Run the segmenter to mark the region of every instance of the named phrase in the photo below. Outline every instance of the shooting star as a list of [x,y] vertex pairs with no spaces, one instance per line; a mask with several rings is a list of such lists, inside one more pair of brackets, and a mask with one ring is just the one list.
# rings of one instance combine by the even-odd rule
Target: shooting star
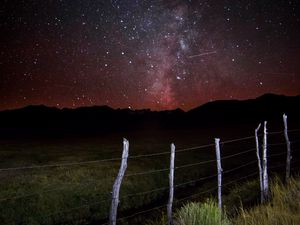
[[218,52],[214,51],[209,51],[211,52],[207,52],[201,53],[196,55],[188,56],[188,58],[192,58],[204,56],[212,54],[216,54]]

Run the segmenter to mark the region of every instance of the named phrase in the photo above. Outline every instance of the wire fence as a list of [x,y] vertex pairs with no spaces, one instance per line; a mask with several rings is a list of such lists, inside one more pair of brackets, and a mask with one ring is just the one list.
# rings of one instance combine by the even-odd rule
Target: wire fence
[[[115,158],[112,158],[78,162],[70,162],[39,165],[32,165],[16,167],[0,168],[0,172],[3,173],[11,171],[20,171],[34,169],[82,166],[86,165],[104,163],[118,162],[123,159],[120,156]],[[45,189],[35,193],[29,192],[21,195],[7,196],[9,197],[0,198],[0,203],[7,201],[15,201],[26,198],[30,198],[52,192],[62,191],[69,188],[67,187],[58,187],[51,189]],[[77,210],[99,204],[110,200],[112,194],[106,193],[100,200],[83,204],[66,210],[58,210],[60,211],[45,216],[50,217],[59,214],[70,213]],[[217,174],[207,174],[207,175],[175,184],[174,187],[175,189],[184,187],[190,185],[194,185],[200,182],[204,182],[216,178]],[[169,190],[169,185],[160,187],[134,193],[129,193],[120,197],[121,200],[133,197],[146,195],[155,193],[156,192],[163,192]],[[125,177],[136,177],[146,175],[152,175],[160,173],[164,173],[170,170],[169,166],[168,168],[153,169],[144,171],[125,174]],[[186,163],[175,166],[174,170],[179,170],[185,168],[189,168],[217,162],[215,158],[213,159],[203,160],[192,163]],[[176,153],[180,153],[203,150],[214,150],[215,144],[207,144],[205,145],[195,146],[187,148],[180,148],[176,150]],[[251,148],[235,153],[223,156],[221,161],[243,156],[242,159],[247,154],[253,153],[252,156],[255,157],[256,152],[256,148]],[[163,151],[161,152],[135,155],[127,157],[130,160],[145,158],[145,159],[167,155],[170,155],[170,151]],[[125,220],[142,214],[161,209],[167,205],[163,204],[131,214],[131,215],[118,218],[118,221]],[[257,160],[253,160],[240,165],[226,169],[224,169],[223,174],[226,175],[236,171],[240,171],[242,168],[246,168],[252,165],[257,164]],[[216,187],[210,189],[186,196],[175,200],[175,204],[204,194],[211,193],[217,189]],[[249,136],[240,138],[222,141],[221,144],[224,145],[241,142],[247,140],[255,139],[255,136]],[[258,176],[258,172],[256,171],[223,184],[223,187],[254,176]],[[79,183],[78,188],[90,187],[96,184],[97,180],[92,182]],[[286,154],[285,150],[284,152],[273,153],[268,155],[268,159],[272,159]],[[275,143],[269,143],[268,146],[273,147],[285,146],[286,142],[279,142]],[[268,168],[271,169],[276,169],[285,166],[285,164],[279,164]],[[283,134],[283,131],[277,131],[273,132],[268,132],[268,135],[272,135]],[[291,133],[295,133],[300,131],[300,129],[296,129],[288,131]],[[291,144],[300,142],[298,140],[292,140]],[[300,161],[295,160],[291,163],[293,164]]]
[[[5,198],[0,199],[0,203],[1,201],[10,200],[15,200],[17,199],[31,197],[37,195],[54,191],[58,191],[66,189],[66,187],[60,187],[58,188],[50,189],[39,191],[41,192],[33,193],[29,193],[25,195],[21,196],[16,196]],[[163,169],[158,169],[154,170],[139,172],[126,174],[124,177],[132,177],[136,176],[152,174],[164,172],[169,171],[169,168],[161,168]],[[185,168],[201,165],[215,162],[215,158],[210,160],[202,161],[190,164],[187,164],[180,166],[175,167],[175,170]],[[238,166],[229,170],[225,170],[223,173],[225,174],[249,166],[249,165],[257,163],[257,160],[252,160],[254,161],[248,162],[240,166]],[[253,151],[257,149],[251,149],[247,150],[237,153],[222,157],[222,161],[223,160],[231,158],[251,152],[255,152]],[[182,186],[183,184],[187,184],[194,183],[198,181],[204,180],[208,178],[216,177],[216,175],[212,175],[207,177],[206,177],[189,181],[185,183],[174,185],[177,186]],[[87,187],[96,183],[97,182],[90,182],[88,183],[84,183],[79,186],[82,188]],[[279,153],[268,155],[268,158],[284,155],[287,153],[283,152]],[[163,188],[167,188],[169,187],[165,187]]]
[[[123,158],[117,157],[116,158],[112,158],[95,160],[79,162],[74,162],[58,163],[42,165],[34,165],[17,167],[7,168],[0,168],[0,172],[7,171],[19,170],[36,169],[49,168],[62,167],[77,166],[90,164],[94,164],[104,162],[120,161]],[[135,159],[146,158],[165,155],[169,155],[171,153],[168,151],[163,151],[163,152],[144,154],[129,156],[128,159]],[[202,149],[208,149],[209,147],[213,147],[216,145],[214,144],[205,144],[207,145],[193,146],[195,147],[185,148],[180,148],[176,150],[176,154],[177,153]],[[253,139],[256,137],[254,135],[250,136],[223,141],[222,140],[221,144],[225,144],[237,142],[247,140]],[[273,132],[268,132],[268,135],[282,134],[284,132],[282,131],[277,131]],[[287,131],[290,133],[300,132],[300,129],[295,129]],[[270,146],[280,145],[287,144],[282,142],[283,143],[267,144]],[[299,141],[300,140],[294,140],[295,143]],[[250,151],[254,149],[249,149],[249,151]],[[240,153],[236,153],[238,154],[242,154],[242,152]],[[258,135],[261,136],[262,134]]]

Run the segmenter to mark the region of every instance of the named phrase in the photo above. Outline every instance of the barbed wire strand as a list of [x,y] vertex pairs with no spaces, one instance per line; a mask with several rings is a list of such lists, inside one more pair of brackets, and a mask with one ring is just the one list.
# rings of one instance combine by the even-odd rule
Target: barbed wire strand
[[118,161],[122,159],[120,158],[112,158],[108,159],[96,160],[91,161],[77,162],[68,163],[64,163],[50,164],[44,165],[26,166],[18,167],[4,168],[0,168],[0,172],[3,171],[13,171],[17,170],[34,169],[44,168],[59,167],[72,166],[79,165],[92,164],[102,162]]
[[[246,140],[253,138],[255,138],[255,136],[253,135],[249,136],[240,138],[227,140],[219,142],[221,143],[219,144],[226,144],[230,143],[235,142]],[[266,134],[271,135],[272,135],[284,133],[284,131],[271,131],[273,132],[269,132]],[[295,129],[291,130],[288,130],[288,132],[296,132],[300,131],[300,129]],[[261,136],[264,134],[260,134],[257,136]]]
[[169,189],[169,186],[164,186],[166,187],[163,187],[147,191],[141,192],[138,193],[125,195],[120,198],[123,199],[121,198],[125,199],[124,198],[137,196],[149,194],[155,192],[161,191]]
[[176,150],[176,153],[180,153],[182,152],[194,150],[203,149],[211,147],[213,147],[216,145],[214,144],[205,144],[207,145],[198,146],[187,148],[180,149],[180,148]]
[[[180,153],[182,152],[195,150],[208,148],[209,147],[215,146],[215,144],[208,144],[204,145],[197,146],[186,148],[182,148],[176,149],[176,153]],[[147,157],[158,156],[163,155],[170,154],[170,151],[164,151],[166,152],[162,152],[150,154],[145,154],[133,156],[130,156],[127,158],[131,159],[135,159]]]
[[217,177],[217,174],[213,175],[212,175],[204,177],[197,179],[182,183],[175,185],[174,184],[174,188],[180,187],[188,184],[195,183],[199,181],[201,181],[209,179],[215,177]]
[[[268,169],[272,169],[281,167],[286,166],[285,162],[284,164],[275,165],[270,167],[268,167]],[[296,160],[296,161],[291,162],[291,165],[295,164],[300,162],[300,160]]]
[[[164,205],[160,205],[156,207],[153,207],[149,209],[137,212],[128,216],[121,217],[116,220],[119,221],[131,218],[136,216],[139,215],[149,212],[160,209],[167,206],[167,204],[162,204]],[[107,225],[109,224],[108,222],[106,223],[100,224],[103,225]]]
[[251,161],[241,166],[236,167],[228,170],[223,171],[223,174],[226,174],[239,169],[249,166],[249,165],[257,163],[257,160],[252,160],[254,161]]
[[300,129],[292,129],[287,131],[290,133],[297,132],[300,132]]
[[253,138],[254,140],[255,136],[253,135],[251,136],[243,137],[241,138],[233,139],[222,141],[221,140],[220,144],[226,144],[240,141],[252,139]]
[[128,159],[134,159],[143,158],[156,156],[165,155],[169,155],[170,153],[170,151],[166,151],[162,152],[147,154],[143,154],[139,155],[129,156]]
[[267,158],[269,158],[277,156],[286,155],[286,152],[281,152],[283,153],[277,153],[269,155],[267,155]]
[[279,146],[286,145],[286,142],[281,142],[277,143],[270,143],[266,146]]
[[[214,162],[217,160],[215,159],[210,159],[212,160],[208,160],[195,163],[189,164],[184,165],[175,167],[175,169],[179,169],[189,167],[198,165],[205,164],[209,163]],[[237,153],[225,156],[224,156],[221,158],[222,160],[234,157],[240,155],[248,153],[256,149],[254,148],[253,148]]]
[[141,175],[145,175],[150,174],[162,172],[169,171],[169,168],[164,168],[162,169],[152,170],[150,171],[140,172],[127,174],[127,176],[125,173],[124,177],[129,177]]
[[222,188],[223,187],[227,186],[233,183],[236,183],[238,181],[251,177],[255,175],[258,175],[258,172],[256,171],[254,172],[253,172],[243,177],[238,178],[232,181],[230,181],[224,184],[222,184]]
[[[213,191],[217,189],[218,189],[218,187],[214,187],[214,188],[209,189],[205,191],[194,194],[180,199],[177,199],[176,202],[186,200],[190,198],[192,198],[200,195],[203,194]],[[255,175],[256,174],[258,173],[256,172],[254,172],[246,176],[242,177],[239,178],[227,183],[226,183],[221,186],[227,186],[232,183],[234,183],[238,181],[243,179],[248,178]]]
[[218,189],[218,187],[214,187],[212,188],[211,188],[205,191],[200,192],[195,194],[189,195],[189,196],[178,199],[175,199],[174,203],[176,204],[177,203],[191,198],[204,194],[211,192]]
[[212,160],[208,160],[195,163],[187,164],[179,166],[175,166],[174,170],[175,169],[176,170],[180,169],[194,166],[199,165],[207,164],[213,162],[217,161],[214,159],[210,159]]
[[[18,167],[4,168],[0,168],[0,172],[5,171],[23,170],[28,169],[35,169],[44,168],[59,167],[72,166],[81,165],[98,163],[102,162],[119,161],[123,158],[111,158],[109,159],[105,159],[89,161],[79,162],[62,163],[50,164],[42,165],[24,166]],[[166,152],[162,152],[149,154],[137,155],[133,156],[129,156],[128,159],[135,159],[148,157],[157,156],[163,155],[170,154],[170,151]],[[198,149],[209,147],[214,145],[213,144],[209,144],[209,145],[196,146],[191,148],[180,149],[175,152],[180,152]]]
[[282,131],[275,131],[267,132],[267,135],[272,135],[284,133],[283,129]]
[[[64,190],[69,188],[70,186],[66,187],[61,187],[57,188],[49,189],[44,190],[32,193],[28,193],[24,195],[15,196],[11,196],[6,198],[1,198],[0,201],[1,202],[9,200],[15,200],[25,198],[32,197],[34,196],[52,192]],[[95,180],[93,180],[93,182],[84,183],[80,183],[77,187],[74,188],[76,189],[78,188],[79,190],[85,187],[95,184],[97,184],[97,181]]]
[[111,200],[111,196],[110,195],[108,199],[108,197],[104,198],[102,198],[102,199],[91,203],[87,203],[79,206],[70,208],[66,210],[59,211],[45,215],[46,217],[50,217],[58,214],[63,214],[72,212],[72,211],[81,209],[86,207],[88,208],[92,206],[97,205],[108,200]]
[[256,148],[252,148],[241,152],[226,156],[222,156],[221,158],[222,160],[234,157],[240,155],[248,153],[253,151],[257,149]]

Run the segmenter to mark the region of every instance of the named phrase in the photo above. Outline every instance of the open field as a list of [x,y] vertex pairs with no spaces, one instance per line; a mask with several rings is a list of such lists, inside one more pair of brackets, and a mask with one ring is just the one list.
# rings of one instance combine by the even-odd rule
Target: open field
[[[212,177],[202,182],[196,180],[216,174],[215,155],[214,146],[180,152],[180,150],[192,147],[213,144],[215,135],[221,137],[221,141],[243,137],[252,136],[254,131],[248,129],[231,128],[229,132],[221,129],[180,131],[169,131],[117,134],[98,137],[75,139],[69,138],[41,140],[1,140],[0,147],[0,168],[19,168],[6,171],[0,171],[0,219],[3,224],[43,224],[47,225],[62,224],[92,224],[98,222],[106,222],[109,210],[112,185],[119,167],[122,148],[122,136],[126,136],[130,142],[130,156],[134,156],[165,152],[166,154],[129,159],[126,174],[121,189],[121,198],[119,208],[119,217],[131,214],[139,210],[165,203],[168,192],[168,175],[170,143],[174,142],[178,151],[175,161],[175,167],[184,167],[175,169],[175,184],[184,184],[175,189],[175,199],[184,198],[196,193],[216,187],[216,179]],[[256,166],[255,143],[254,138],[221,144],[224,171],[241,166],[241,168],[224,175],[224,183],[257,171]],[[269,161],[270,167],[284,165],[276,169],[284,172],[285,154],[285,147],[283,134],[274,134],[269,136],[269,153],[274,155]],[[289,134],[292,146],[294,161],[299,160],[299,150],[300,131]],[[82,164],[76,164],[39,168],[27,168],[28,166],[66,164],[74,162],[89,162]],[[242,151],[247,151],[243,154],[227,158],[225,157]],[[117,160],[109,161],[97,161],[98,160],[117,158]],[[120,221],[120,224],[127,224],[128,220]],[[213,160],[202,165],[202,161]],[[300,168],[293,165],[294,171]]]

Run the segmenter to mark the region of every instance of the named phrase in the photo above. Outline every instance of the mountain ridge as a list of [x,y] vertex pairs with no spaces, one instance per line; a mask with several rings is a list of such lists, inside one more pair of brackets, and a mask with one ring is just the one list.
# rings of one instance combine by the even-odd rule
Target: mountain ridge
[[33,104],[18,108],[0,110],[0,113],[5,112],[17,111],[20,110],[33,108],[42,109],[60,110],[64,111],[65,110],[70,110],[70,111],[74,110],[95,109],[117,110],[118,111],[137,111],[137,112],[141,111],[160,112],[181,111],[187,113],[201,107],[208,105],[225,102],[242,102],[256,100],[261,99],[265,99],[274,97],[289,98],[296,98],[300,97],[300,93],[299,95],[290,96],[278,94],[270,93],[266,93],[264,94],[259,96],[255,98],[243,99],[234,99],[216,100],[207,102],[201,105],[195,107],[189,110],[185,111],[180,108],[169,109],[165,110],[152,110],[149,108],[136,109],[122,108],[114,108],[107,105],[100,105],[82,106],[75,108],[67,108],[69,107],[60,108],[53,106],[49,106],[42,104]]
[[281,122],[283,113],[287,114],[291,123],[300,127],[300,110],[298,106],[300,102],[300,95],[294,96],[289,96],[270,94],[265,94],[254,99],[240,100],[220,100],[207,103],[186,112],[180,109],[157,111],[152,111],[149,109],[134,110],[130,109],[114,109],[108,106],[100,106],[82,107],[74,109],[65,108],[61,109],[42,105],[34,106],[28,106],[20,109],[0,111],[0,137],[13,136],[17,135],[21,136],[33,133],[38,135],[61,134],[59,135],[72,134],[87,135],[100,133],[138,131],[151,130],[161,130],[165,129],[172,130],[180,129],[184,130],[197,128],[214,127],[226,127],[235,126],[243,124],[256,124],[266,120],[270,121]]

